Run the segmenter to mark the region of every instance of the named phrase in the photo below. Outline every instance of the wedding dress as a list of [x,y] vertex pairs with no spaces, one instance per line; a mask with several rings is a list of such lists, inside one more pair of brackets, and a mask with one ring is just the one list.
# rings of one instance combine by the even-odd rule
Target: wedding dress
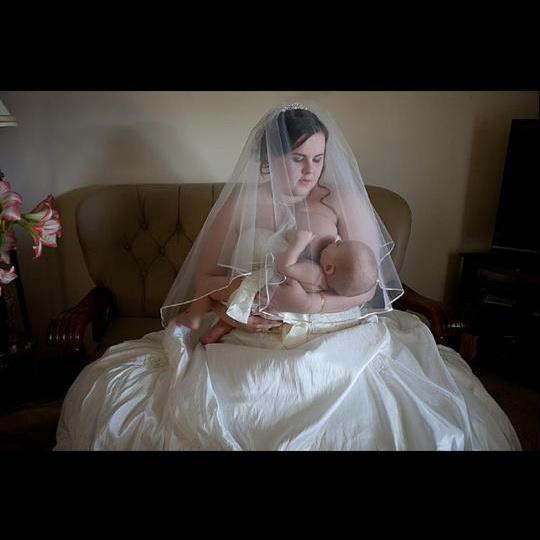
[[[284,314],[284,327],[268,333],[250,333],[234,330],[219,343],[202,346],[197,340],[217,318],[209,314],[197,332],[170,323],[165,330],[110,347],[101,359],[85,367],[65,397],[54,450],[520,450],[520,442],[509,420],[456,351],[436,344],[430,330],[416,315],[396,310],[364,317],[355,309],[340,313],[306,315]],[[246,311],[245,290],[230,307]],[[263,246],[264,229],[258,231]]]

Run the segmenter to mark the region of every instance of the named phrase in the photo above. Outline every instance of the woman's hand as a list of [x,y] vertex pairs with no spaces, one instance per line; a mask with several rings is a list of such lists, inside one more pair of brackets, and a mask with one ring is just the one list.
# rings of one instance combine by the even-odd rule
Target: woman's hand
[[226,307],[219,302],[212,302],[212,310],[224,321],[230,325],[241,330],[255,333],[268,331],[273,328],[283,325],[282,321],[276,320],[270,320],[259,316],[251,315],[248,319],[247,324],[241,323],[230,317],[226,314]]

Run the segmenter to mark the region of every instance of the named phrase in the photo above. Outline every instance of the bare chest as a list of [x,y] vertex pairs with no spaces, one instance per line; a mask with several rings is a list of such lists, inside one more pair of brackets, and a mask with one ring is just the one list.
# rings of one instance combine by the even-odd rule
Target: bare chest
[[337,216],[333,211],[321,203],[318,203],[299,210],[296,214],[297,228],[302,229],[309,230],[316,235],[316,238],[312,241],[303,255],[313,260],[318,260],[320,251],[330,243],[335,241],[338,233],[337,228]]

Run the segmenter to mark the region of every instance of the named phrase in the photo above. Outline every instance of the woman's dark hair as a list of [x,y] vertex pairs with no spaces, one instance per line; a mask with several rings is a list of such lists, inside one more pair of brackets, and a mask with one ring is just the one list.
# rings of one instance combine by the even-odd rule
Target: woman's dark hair
[[323,133],[326,141],[328,138],[328,130],[315,114],[308,110],[304,109],[288,109],[280,112],[276,120],[277,129],[277,133],[271,137],[271,142],[267,144],[266,131],[262,136],[260,152],[261,171],[264,175],[263,168],[268,165],[268,149],[274,155],[285,155],[305,142],[308,138],[317,133]]

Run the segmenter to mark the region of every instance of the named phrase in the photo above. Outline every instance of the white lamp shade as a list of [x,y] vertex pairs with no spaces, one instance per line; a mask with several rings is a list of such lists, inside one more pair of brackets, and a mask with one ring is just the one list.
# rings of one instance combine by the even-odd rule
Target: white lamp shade
[[15,116],[14,118],[10,113],[4,105],[0,99],[0,127],[18,126]]

